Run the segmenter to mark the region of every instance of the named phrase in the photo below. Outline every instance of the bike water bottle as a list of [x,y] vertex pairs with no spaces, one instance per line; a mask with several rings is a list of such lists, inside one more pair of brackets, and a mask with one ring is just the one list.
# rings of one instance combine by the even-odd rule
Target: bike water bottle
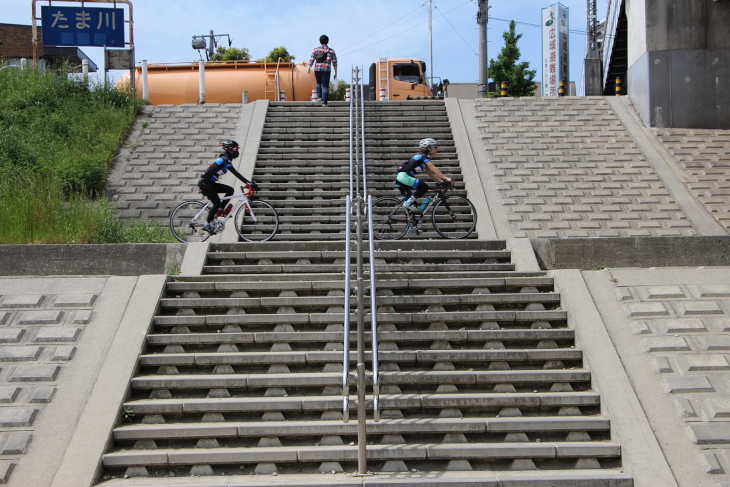
[[232,209],[233,205],[232,204],[228,204],[224,212],[224,216],[228,216],[228,215]]
[[419,207],[421,211],[424,211],[428,205],[430,203],[431,199],[430,197],[427,197]]

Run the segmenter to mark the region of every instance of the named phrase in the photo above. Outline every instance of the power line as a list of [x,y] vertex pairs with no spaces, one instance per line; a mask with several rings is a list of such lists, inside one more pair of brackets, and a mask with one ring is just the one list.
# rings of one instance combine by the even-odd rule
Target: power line
[[[371,44],[346,52],[346,49],[355,45],[362,41],[362,40],[344,49],[342,55],[351,54],[375,45],[400,35],[427,24],[427,21],[415,25],[398,33],[377,41]],[[387,27],[392,25],[402,19],[425,6],[425,4],[421,4],[419,7],[397,20],[363,39],[363,40],[368,38],[383,30]],[[467,4],[472,3],[472,0],[467,0],[467,1],[449,10],[445,13],[440,11],[440,16],[445,16],[446,13],[449,13]]]
[[[438,6],[434,5],[435,8],[439,11],[446,21],[451,27],[467,46],[468,47],[476,54],[478,54],[467,42],[448,20],[445,15],[445,13],[442,13]],[[455,8],[465,5],[463,4],[458,7]],[[468,3],[472,3],[470,2],[465,2]]]
[[[348,49],[371,37],[394,24],[398,22],[404,18],[412,14],[422,8],[426,4],[423,4],[418,7],[412,11],[387,25],[353,44],[342,49],[343,53]],[[355,52],[357,51],[352,51]]]
[[[538,28],[542,28],[541,24],[537,24],[522,22],[515,21],[515,24]],[[587,31],[578,30],[574,29],[569,29],[568,32],[573,34],[584,35],[588,35]],[[488,20],[493,20],[505,22],[509,23],[514,20],[501,19],[490,16]],[[615,37],[604,33],[603,36],[607,38],[610,37]]]

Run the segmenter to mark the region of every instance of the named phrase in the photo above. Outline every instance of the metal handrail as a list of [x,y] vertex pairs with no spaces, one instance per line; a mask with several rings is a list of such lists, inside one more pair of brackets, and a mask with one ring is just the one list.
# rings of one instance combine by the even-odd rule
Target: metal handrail
[[[350,100],[350,193],[346,198],[345,301],[344,335],[343,342],[343,422],[349,422],[350,393],[350,310],[351,282],[351,239],[353,204],[357,220],[357,286],[357,364],[358,458],[358,475],[365,475],[367,471],[366,446],[366,379],[365,375],[364,324],[365,311],[364,300],[365,286],[364,282],[363,257],[364,226],[367,225],[369,244],[368,248],[370,280],[372,344],[373,392],[374,421],[380,421],[378,344],[377,339],[377,317],[374,250],[372,224],[372,196],[367,194],[367,177],[365,147],[364,88],[360,81],[361,68],[354,68],[351,86],[353,95]],[[362,196],[359,187],[360,168],[359,156],[362,155]],[[358,118],[356,100],[359,96],[360,113]],[[363,223],[363,217],[367,213],[367,222]],[[353,173],[358,183],[353,182]],[[361,138],[357,137],[359,128]],[[353,188],[357,194],[353,197]],[[353,152],[353,141],[356,148]],[[360,151],[360,141],[363,147]]]

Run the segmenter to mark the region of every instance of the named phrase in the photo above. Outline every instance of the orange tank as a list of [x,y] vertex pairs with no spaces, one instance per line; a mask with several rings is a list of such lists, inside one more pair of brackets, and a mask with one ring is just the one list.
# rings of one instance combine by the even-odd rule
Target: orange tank
[[[247,92],[249,101],[264,99],[279,101],[279,90],[283,90],[287,101],[310,101],[312,90],[317,87],[313,71],[308,74],[306,63],[296,64],[290,62],[272,63],[254,63],[246,61],[229,61],[225,62],[207,62],[204,67],[205,85],[205,102],[210,103],[241,103],[243,92]],[[148,80],[149,102],[154,105],[167,104],[197,104],[199,100],[199,62],[179,64],[148,64]],[[143,94],[141,67],[136,67],[135,84],[137,96],[141,98]],[[119,81],[118,86],[129,85],[129,73],[125,73]]]

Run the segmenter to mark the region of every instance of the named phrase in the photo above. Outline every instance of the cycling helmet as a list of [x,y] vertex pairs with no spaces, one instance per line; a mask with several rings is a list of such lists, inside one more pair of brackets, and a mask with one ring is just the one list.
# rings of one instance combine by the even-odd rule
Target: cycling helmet
[[423,150],[425,150],[432,147],[438,147],[438,144],[436,140],[432,138],[424,138],[426,139],[422,139],[419,143],[419,148]]
[[239,155],[239,145],[236,141],[232,140],[228,140],[219,144],[223,149],[227,155],[233,159],[237,158]]

